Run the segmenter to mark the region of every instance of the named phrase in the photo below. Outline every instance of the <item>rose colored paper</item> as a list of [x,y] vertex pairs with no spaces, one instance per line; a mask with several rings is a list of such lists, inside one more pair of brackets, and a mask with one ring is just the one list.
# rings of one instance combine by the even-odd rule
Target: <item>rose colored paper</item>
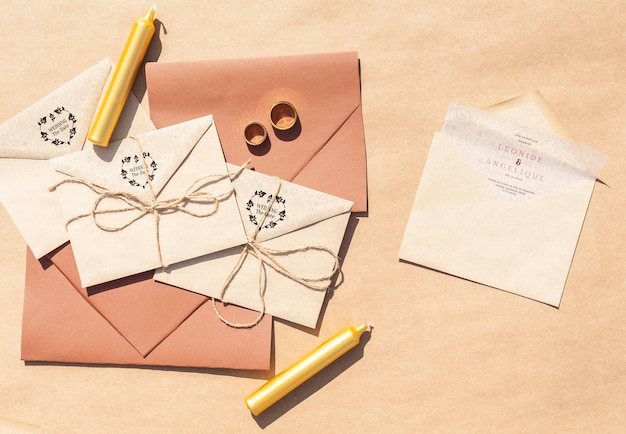
[[[38,258],[69,240],[57,195],[49,191],[48,187],[62,179],[47,162],[51,158],[72,153],[93,145],[86,140],[88,129],[113,65],[110,59],[105,59],[32,105],[0,126],[0,199],[27,243]],[[127,134],[149,131],[154,128],[146,114],[135,97],[131,94],[114,132],[114,137],[123,137]]]
[[[146,64],[146,76],[151,118],[158,128],[212,113],[220,128],[220,136],[227,162],[235,164],[252,157],[255,170],[352,201],[354,212],[367,211],[366,158],[361,103],[359,62],[356,52],[245,59],[214,60],[168,63],[158,62]],[[270,105],[280,100],[287,100],[297,108],[299,122],[292,130],[281,132],[273,129],[269,121]],[[244,140],[244,128],[250,121],[258,121],[264,124],[268,132],[268,140],[263,146],[249,147]]]
[[[59,193],[82,284],[87,287],[225,249],[245,243],[245,233],[242,226],[216,128],[211,115],[109,144],[107,148],[94,148],[51,160],[53,167],[75,181],[57,187]],[[150,207],[161,206],[167,201],[180,201],[179,205],[160,209],[156,214]],[[197,193],[206,194],[209,197],[190,197]],[[129,194],[134,198],[131,204],[127,200]],[[97,186],[97,192],[85,182]],[[101,207],[92,214],[97,203]]]
[[[259,224],[263,224],[255,239],[262,247],[281,250],[318,246],[329,249],[334,255],[338,254],[350,215],[352,202],[250,170],[245,170],[234,182],[237,201],[247,234],[252,237]],[[330,279],[321,290],[312,289],[265,264],[264,295],[265,311],[271,315],[309,327],[316,326]],[[155,273],[156,280],[220,299],[220,291],[229,274],[235,267],[242,251],[242,246],[172,265]],[[259,261],[249,254],[225,292],[224,301],[257,310],[262,310],[262,302],[259,293]],[[326,251],[314,250],[275,254],[275,260],[295,276],[305,278],[316,278],[330,274],[334,265],[334,257]],[[276,195],[276,200],[263,221],[263,217],[271,195]],[[280,181],[280,192],[275,192]]]
[[[506,118],[507,113],[498,107],[498,117],[466,106],[451,105],[442,131],[435,135],[402,242],[399,258],[405,260],[549,304],[559,306],[565,284],[597,175],[606,158],[593,150],[523,124]],[[529,120],[543,118],[542,106],[536,105]],[[524,112],[514,111],[512,117]]]
[[[145,273],[87,289],[80,287],[71,247],[67,245],[38,261],[29,251],[27,257],[22,339],[22,359],[28,361],[101,364],[268,370],[270,366],[272,318],[267,315],[255,328],[238,330],[227,326],[216,317],[211,301],[206,297],[156,282],[151,279],[151,273]],[[256,317],[256,313],[236,306],[220,305],[220,310],[227,319]]]

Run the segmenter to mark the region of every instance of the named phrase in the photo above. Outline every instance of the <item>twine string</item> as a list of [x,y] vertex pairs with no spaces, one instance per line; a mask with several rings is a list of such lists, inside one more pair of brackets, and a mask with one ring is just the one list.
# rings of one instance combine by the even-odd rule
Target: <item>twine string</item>
[[[226,179],[232,180],[239,176],[250,162],[249,160],[232,173],[214,174],[201,177],[192,182],[189,188],[179,197],[167,199],[158,199],[149,175],[147,181],[151,195],[149,199],[143,199],[135,194],[124,191],[112,191],[80,178],[74,177],[67,178],[50,187],[49,191],[53,191],[65,184],[78,184],[87,187],[97,195],[90,212],[80,214],[69,219],[66,223],[66,227],[72,223],[82,218],[91,217],[93,222],[99,229],[109,232],[118,232],[127,228],[148,214],[154,215],[155,221],[155,234],[158,258],[161,267],[165,266],[162,253],[161,244],[160,223],[161,215],[178,211],[194,217],[201,218],[210,217],[219,211],[219,202],[227,199],[235,193],[232,184],[226,192],[217,195],[203,189]],[[114,225],[106,224],[98,216],[137,211],[136,215],[125,223],[121,222]],[[143,150],[140,142],[136,137],[130,136],[139,147],[144,173],[149,174]],[[206,205],[207,209],[203,211],[199,211],[188,208],[189,204]],[[104,207],[105,201],[118,203],[118,206]]]
[[[277,187],[253,233],[248,238],[247,243],[243,246],[237,262],[225,280],[220,290],[219,298],[226,304],[224,300],[228,288],[241,269],[248,255],[254,256],[258,261],[259,266],[258,277],[258,294],[261,305],[258,316],[250,323],[236,323],[228,320],[220,313],[215,297],[212,301],[215,313],[224,324],[234,328],[250,328],[256,326],[264,317],[266,310],[265,296],[267,275],[266,266],[286,277],[314,291],[326,291],[331,281],[340,268],[339,257],[330,248],[319,245],[311,245],[298,247],[290,249],[274,249],[263,246],[256,238],[264,223],[280,191],[281,185],[280,179],[276,177]],[[288,256],[293,254],[309,252],[310,251],[318,251],[326,253],[332,257],[334,262],[332,269],[329,273],[316,277],[304,277],[296,274],[285,267],[279,260],[279,256]]]

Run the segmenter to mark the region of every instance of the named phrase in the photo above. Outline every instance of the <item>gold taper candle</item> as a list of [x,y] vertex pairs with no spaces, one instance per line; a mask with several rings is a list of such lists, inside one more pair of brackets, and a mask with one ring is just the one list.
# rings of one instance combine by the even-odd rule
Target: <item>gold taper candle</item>
[[245,399],[246,404],[253,415],[257,416],[297,387],[354,347],[359,343],[361,335],[370,329],[370,325],[365,324],[354,327],[348,327],[342,330],[298,361],[268,381],[256,391]]
[[108,146],[110,139],[126,101],[136,76],[155,31],[154,14],[157,6],[151,6],[143,18],[135,21],[132,29],[101,104],[96,114],[87,138],[96,145],[104,147]]

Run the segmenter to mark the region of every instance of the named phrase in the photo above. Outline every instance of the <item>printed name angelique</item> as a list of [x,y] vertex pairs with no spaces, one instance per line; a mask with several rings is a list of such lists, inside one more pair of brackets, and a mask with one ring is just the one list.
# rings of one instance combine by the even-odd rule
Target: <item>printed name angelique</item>
[[525,170],[521,167],[522,159],[528,161],[532,161],[538,164],[543,163],[543,157],[530,152],[506,145],[498,144],[497,149],[499,151],[511,154],[518,157],[515,164],[511,164],[507,162],[501,161],[494,159],[488,158],[485,163],[491,166],[497,167],[501,169],[514,174],[523,176],[525,178],[534,180],[540,182],[545,182],[545,176],[538,172],[531,170]]

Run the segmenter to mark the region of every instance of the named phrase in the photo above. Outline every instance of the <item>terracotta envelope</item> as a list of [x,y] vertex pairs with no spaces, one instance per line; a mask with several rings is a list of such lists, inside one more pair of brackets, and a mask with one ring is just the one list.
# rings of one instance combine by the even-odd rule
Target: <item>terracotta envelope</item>
[[[246,170],[233,181],[238,205],[247,235],[256,242],[254,249],[246,250],[250,245],[234,248],[175,264],[155,273],[154,279],[252,309],[266,312],[274,316],[309,327],[315,327],[330,283],[332,274],[350,215],[352,202],[254,171]],[[237,270],[222,297],[221,289],[233,270]],[[263,260],[264,273],[259,284],[259,255]],[[243,258],[241,269],[236,269],[238,261]],[[315,280],[310,287],[306,279]],[[242,249],[250,254],[242,256]],[[261,252],[255,257],[254,252]]]
[[[218,319],[207,297],[159,283],[151,279],[151,273],[145,273],[87,289],[80,286],[71,246],[68,244],[38,261],[29,250],[27,255],[22,340],[22,360],[29,361],[100,364],[165,366],[267,370],[270,364],[272,317],[266,316],[255,328],[239,330],[229,327]],[[256,317],[256,313],[234,306],[220,306],[220,311],[231,320]]]
[[[235,164],[252,157],[255,170],[355,202],[352,211],[363,212],[367,210],[366,158],[360,92],[359,62],[357,53],[320,54],[263,58],[163,63],[150,63],[145,66],[151,119],[158,128],[212,113],[220,129],[220,136],[227,162]],[[273,103],[286,99],[296,107],[299,121],[292,130],[284,131],[275,130],[269,122],[269,112]],[[266,127],[268,138],[264,144],[255,147],[247,145],[244,139],[244,128],[250,121],[259,121]]]
[[536,96],[521,100],[521,107],[511,103],[494,108],[497,116],[473,108],[451,104],[442,130],[435,134],[398,255],[402,259],[559,307],[566,280],[597,176],[606,159],[602,154],[544,131],[550,130],[550,114]]
[[57,187],[64,215],[68,222],[68,231],[83,285],[87,287],[239,245],[246,240],[215,124],[210,115],[109,144],[107,148],[89,149],[50,160],[54,168],[68,176],[68,183]]
[[[105,59],[100,62],[24,110],[0,126],[0,199],[26,242],[38,258],[68,241],[65,223],[57,195],[49,191],[48,187],[59,181],[60,177],[48,163],[51,158],[76,152],[94,146],[85,138],[106,82],[110,78],[113,65],[110,59]],[[135,97],[131,94],[113,134],[114,139],[155,129],[147,115]]]

